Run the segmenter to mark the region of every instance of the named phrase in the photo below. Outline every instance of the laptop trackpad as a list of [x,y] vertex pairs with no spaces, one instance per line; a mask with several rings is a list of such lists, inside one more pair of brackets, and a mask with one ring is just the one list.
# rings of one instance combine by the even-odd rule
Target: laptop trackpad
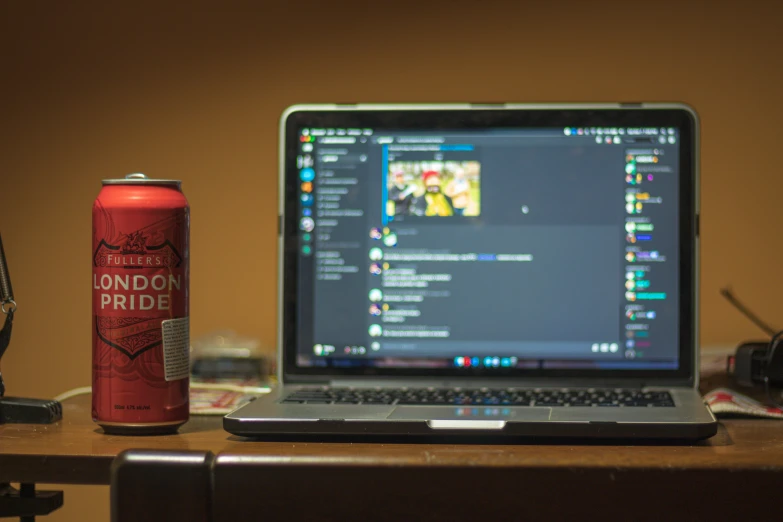
[[[537,407],[493,407],[479,406],[474,407],[468,406],[464,407],[444,406],[398,406],[388,417],[387,419],[441,421],[464,421],[465,428],[469,430],[472,425],[478,425],[476,421],[482,421],[481,426],[493,421],[502,427],[503,421],[527,422],[544,422],[550,420],[551,408]],[[429,422],[433,426],[441,424],[437,422]],[[454,428],[453,423],[449,422],[447,427]]]

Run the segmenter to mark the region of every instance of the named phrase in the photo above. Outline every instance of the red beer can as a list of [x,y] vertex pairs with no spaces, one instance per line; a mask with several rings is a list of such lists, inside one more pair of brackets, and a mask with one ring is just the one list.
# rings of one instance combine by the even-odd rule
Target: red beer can
[[155,434],[175,432],[189,417],[189,207],[179,181],[151,179],[142,174],[131,174],[122,179],[105,180],[93,207],[93,395],[92,418],[109,434]]

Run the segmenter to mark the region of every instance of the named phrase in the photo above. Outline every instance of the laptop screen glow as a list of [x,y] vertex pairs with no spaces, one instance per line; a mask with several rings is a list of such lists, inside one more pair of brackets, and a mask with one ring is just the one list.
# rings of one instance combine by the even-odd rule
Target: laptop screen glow
[[654,127],[592,128],[559,128],[423,130],[298,128],[299,224],[297,365],[304,367],[465,368],[617,369],[668,370],[678,369],[679,129]]

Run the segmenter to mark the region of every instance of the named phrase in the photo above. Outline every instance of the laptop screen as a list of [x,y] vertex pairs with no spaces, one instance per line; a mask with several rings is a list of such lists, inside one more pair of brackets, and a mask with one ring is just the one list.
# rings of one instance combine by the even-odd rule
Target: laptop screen
[[677,370],[680,356],[680,211],[681,129],[676,126],[547,126],[484,128],[424,128],[304,126],[296,127],[296,365],[301,368],[480,369],[489,373],[517,369],[546,370]]

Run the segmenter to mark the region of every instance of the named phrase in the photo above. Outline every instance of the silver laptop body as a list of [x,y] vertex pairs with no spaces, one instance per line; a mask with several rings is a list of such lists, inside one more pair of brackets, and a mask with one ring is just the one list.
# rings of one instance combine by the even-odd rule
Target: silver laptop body
[[346,436],[418,437],[453,440],[464,437],[700,439],[715,435],[718,425],[698,393],[698,116],[682,104],[445,105],[312,105],[287,108],[280,121],[280,218],[279,237],[278,388],[225,416],[224,428],[235,435],[264,438]]

